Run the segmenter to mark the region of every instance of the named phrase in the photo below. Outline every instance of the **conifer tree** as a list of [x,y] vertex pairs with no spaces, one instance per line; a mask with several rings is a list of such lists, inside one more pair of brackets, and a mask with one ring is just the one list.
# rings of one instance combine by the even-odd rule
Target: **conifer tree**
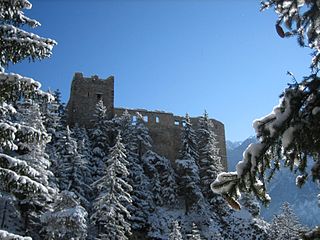
[[71,132],[68,126],[67,126],[64,137],[59,140],[59,148],[57,149],[59,158],[59,171],[57,172],[60,185],[60,190],[73,191],[81,201],[81,205],[87,208],[89,204],[87,197],[91,189],[89,185],[86,184],[86,177],[90,175],[90,170],[87,161],[78,153],[76,140],[71,136]]
[[92,149],[93,147],[92,153],[93,157],[92,160],[94,169],[93,170],[93,179],[96,180],[102,177],[104,169],[105,162],[107,158],[108,151],[109,145],[109,138],[108,138],[106,125],[107,119],[107,110],[102,100],[100,100],[96,105],[94,117],[93,122],[93,130],[92,128],[91,133]]
[[144,161],[144,167],[147,173],[149,178],[152,182],[152,192],[154,201],[156,206],[160,206],[164,204],[170,206],[174,206],[177,200],[177,186],[175,174],[172,166],[171,161],[166,158],[159,155],[153,151],[149,150],[143,157]]
[[160,181],[160,177],[158,173],[156,173],[156,174],[152,180],[152,192],[154,197],[153,198],[155,205],[158,206],[158,207],[163,205],[163,197],[161,195],[162,189]]
[[125,180],[129,173],[126,166],[128,163],[126,159],[125,150],[124,146],[121,142],[121,137],[119,133],[116,140],[116,143],[111,150],[104,176],[94,184],[100,193],[94,204],[94,212],[91,217],[94,223],[98,228],[98,235],[99,239],[112,240],[126,240],[131,233],[131,227],[129,222],[130,214],[126,206],[128,206],[132,201],[129,192],[133,189]]
[[206,111],[203,116],[199,120],[199,127],[197,131],[198,146],[198,150],[199,156],[198,161],[200,180],[201,188],[203,194],[209,202],[217,207],[221,206],[223,201],[219,195],[213,193],[210,188],[210,184],[214,181],[219,173],[223,171],[223,167],[221,163],[221,158],[219,155],[219,150],[220,150],[217,146],[218,142],[216,139],[216,135],[214,132],[214,127],[212,122],[209,118]]
[[17,234],[24,234],[23,221],[20,211],[19,211],[17,198],[15,198],[12,194],[4,193],[6,192],[1,192],[0,199],[0,229],[4,229],[9,230]]
[[42,230],[45,234],[44,239],[52,240],[67,239],[82,240],[86,239],[87,233],[87,213],[85,209],[81,206],[77,196],[72,192],[66,191],[62,191],[55,200],[53,205],[52,210],[45,212],[41,217],[41,221],[43,226]]
[[149,134],[149,131],[141,114],[137,112],[136,120],[137,118],[136,124],[134,130],[135,131],[134,133],[136,138],[137,144],[137,152],[139,159],[142,159],[142,155],[146,152],[152,148],[152,140]]
[[182,235],[180,231],[181,228],[178,221],[173,221],[172,224],[172,229],[169,235],[169,240],[183,240]]
[[194,223],[192,223],[192,228],[191,233],[187,234],[187,239],[190,240],[201,240],[201,238],[200,233],[196,224]]
[[289,203],[285,202],[282,206],[281,208],[281,212],[279,215],[275,215],[270,226],[269,232],[270,236],[268,236],[272,239],[278,240],[283,239],[296,239],[300,237],[303,233],[307,232],[307,228],[303,226],[302,226],[297,217],[293,211],[290,207]]
[[243,193],[241,194],[240,203],[253,215],[251,216],[256,217],[260,215],[260,206],[255,196],[251,193]]
[[165,204],[170,206],[174,206],[174,205],[177,201],[177,188],[176,177],[171,161],[163,157],[164,165],[163,171],[160,171],[160,179],[162,190],[162,195],[164,203]]
[[4,72],[4,69],[8,66],[10,62],[14,64],[26,59],[30,60],[43,59],[49,57],[52,52],[52,48],[56,43],[53,39],[44,38],[21,29],[20,27],[25,26],[33,28],[40,26],[39,22],[24,15],[23,9],[32,9],[32,4],[27,0],[16,0],[14,1],[1,1],[0,6],[0,10],[1,14],[0,19],[0,42],[2,43],[0,49],[0,72]]
[[[50,141],[50,137],[46,134],[46,130],[44,126],[41,112],[38,104],[33,101],[18,102],[17,109],[16,119],[19,123],[24,124],[30,128],[35,129],[38,133],[42,133],[42,139],[27,140],[27,142],[19,142],[17,143],[19,151],[19,159],[25,161],[39,173],[39,175],[36,179],[44,186],[49,187],[54,185],[51,181],[54,177],[52,172],[49,170],[51,163],[48,156],[45,152],[46,144]],[[31,196],[27,196],[24,200],[19,203],[20,209],[24,209],[21,212],[25,227],[35,240],[41,227],[40,218],[41,212],[45,210],[49,207],[47,202],[50,201],[52,196],[45,194],[34,194]]]
[[183,121],[183,127],[181,139],[182,145],[180,152],[180,159],[191,159],[195,161],[196,161],[198,157],[197,148],[197,141],[195,132],[192,126],[192,124],[190,118],[188,114],[186,114],[185,118]]
[[[130,221],[133,231],[140,231],[147,230],[149,225],[148,221],[148,217],[152,209],[151,208],[152,195],[149,189],[149,184],[150,180],[148,178],[145,174],[143,167],[143,160],[139,156],[138,149],[139,141],[138,137],[137,132],[148,133],[148,132],[142,124],[144,122],[139,122],[140,130],[136,131],[136,125],[133,124],[132,120],[132,116],[126,110],[121,116],[115,119],[115,121],[118,131],[120,131],[122,135],[123,141],[127,154],[129,176],[127,180],[133,189],[131,193],[132,203],[128,207],[131,216]],[[146,136],[139,139],[149,139],[150,137]],[[141,146],[144,146],[142,140],[141,141]]]
[[53,95],[55,100],[54,100],[57,105],[57,112],[59,117],[63,117],[65,114],[65,107],[63,102],[62,101],[61,97],[61,93],[59,89],[57,89],[53,92],[52,96]]
[[199,169],[196,163],[198,156],[196,149],[196,137],[189,117],[187,113],[185,120],[182,132],[182,148],[180,152],[180,159],[176,160],[177,168],[179,179],[178,185],[179,185],[180,194],[184,196],[185,200],[186,214],[188,214],[189,210],[193,205],[201,200],[203,200],[203,196],[200,188],[200,184]]
[[[18,0],[14,1],[0,1],[0,102],[0,192],[2,196],[8,196],[15,203],[6,205],[2,217],[12,216],[12,213],[22,213],[24,226],[21,226],[23,230],[20,234],[33,234],[31,229],[26,225],[30,221],[25,217],[29,218],[29,205],[22,209],[22,204],[34,197],[34,202],[41,196],[42,201],[40,205],[44,204],[50,197],[53,190],[45,182],[41,172],[26,160],[22,160],[19,155],[29,154],[29,142],[38,143],[46,143],[48,139],[45,131],[27,125],[28,123],[19,122],[17,118],[17,104],[31,100],[39,104],[47,101],[51,99],[50,94],[43,93],[40,89],[40,83],[35,81],[31,78],[23,77],[17,74],[9,74],[4,72],[6,67],[11,63],[15,64],[25,59],[33,60],[46,58],[50,56],[53,46],[56,44],[54,40],[44,38],[21,29],[20,27],[36,27],[40,25],[37,21],[29,18],[24,15],[23,9],[30,9],[32,6],[30,2],[26,0]],[[19,239],[19,236],[14,236],[1,230],[1,237],[6,240],[10,237]],[[47,168],[40,163],[39,167]],[[9,231],[15,228],[10,228]]]

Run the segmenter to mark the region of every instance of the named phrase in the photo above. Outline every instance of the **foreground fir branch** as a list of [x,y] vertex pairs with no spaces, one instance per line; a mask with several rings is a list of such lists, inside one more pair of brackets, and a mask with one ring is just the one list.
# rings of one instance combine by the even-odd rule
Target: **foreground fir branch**
[[[305,46],[305,41],[313,51],[313,56],[311,67],[313,72],[310,76],[306,77],[299,83],[294,79],[294,84],[290,84],[281,96],[280,102],[269,115],[254,121],[253,125],[259,142],[251,145],[247,148],[243,154],[243,159],[237,164],[236,172],[224,172],[218,175],[217,179],[211,184],[211,188],[214,192],[222,194],[234,208],[241,208],[236,199],[240,196],[240,191],[245,192],[253,192],[262,202],[266,204],[271,200],[266,189],[265,179],[270,179],[276,171],[280,169],[280,163],[283,159],[284,166],[295,172],[301,173],[296,179],[297,186],[301,187],[308,178],[318,182],[320,179],[320,157],[319,153],[320,145],[320,131],[319,127],[320,117],[320,79],[317,75],[320,57],[319,51],[320,16],[319,1],[311,0],[293,0],[289,1],[275,0],[262,2],[262,10],[273,7],[278,15],[278,20],[276,24],[276,30],[280,37],[297,36],[300,46]],[[320,236],[320,230],[317,228],[310,232],[304,234],[304,238],[309,239]],[[283,31],[284,26],[288,31]],[[311,164],[311,168],[306,167]]]
[[19,27],[28,26],[34,28],[41,25],[38,21],[25,16],[22,10],[25,9],[31,9],[32,5],[28,0],[13,0],[11,1],[0,1],[0,71],[4,73],[4,68],[8,66],[9,62],[14,64],[26,59],[30,60],[43,59],[49,57],[52,53],[53,46],[57,44],[54,40],[48,38],[44,38],[32,33],[23,30]]

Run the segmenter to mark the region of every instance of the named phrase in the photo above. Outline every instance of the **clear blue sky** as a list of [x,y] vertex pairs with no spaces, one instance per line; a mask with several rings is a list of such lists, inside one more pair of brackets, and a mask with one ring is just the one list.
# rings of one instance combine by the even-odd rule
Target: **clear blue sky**
[[274,27],[276,16],[273,11],[259,12],[259,0],[103,0],[31,0],[34,8],[25,11],[26,15],[34,18],[41,22],[42,26],[32,31],[43,36],[55,39],[58,43],[51,58],[40,62],[32,63],[27,62],[11,67],[6,70],[29,76],[41,82],[44,90],[59,88],[62,92],[64,101],[68,101],[71,82],[74,72],[82,72],[87,76],[96,75],[105,78],[111,75],[115,75],[115,106],[121,107],[168,111],[182,116],[187,112],[192,116],[201,115],[206,109],[211,117],[221,121],[225,124],[227,140],[242,140],[253,134],[252,121],[269,113],[278,102],[278,96],[291,80],[286,74],[287,70],[292,71],[298,79],[309,73],[310,51],[298,47],[295,39],[282,39],[277,35]]

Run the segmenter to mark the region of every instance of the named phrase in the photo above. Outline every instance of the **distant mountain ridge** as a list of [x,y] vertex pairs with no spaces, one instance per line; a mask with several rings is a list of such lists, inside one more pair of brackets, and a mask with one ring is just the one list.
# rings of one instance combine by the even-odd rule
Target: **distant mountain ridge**
[[226,148],[232,150],[236,148],[241,145],[242,141],[233,141],[235,142],[228,140],[226,142]]
[[226,145],[227,147],[227,152],[228,170],[231,171],[235,171],[235,167],[238,162],[242,160],[242,155],[246,148],[252,143],[258,142],[257,141],[256,137],[252,136],[241,142],[241,141],[232,142],[228,140]]
[[[317,204],[317,194],[319,193],[319,189],[314,182],[307,181],[307,183],[300,189],[295,184],[296,175],[287,168],[283,168],[277,172],[267,187],[272,200],[267,209],[261,205],[261,216],[269,221],[272,219],[273,215],[279,213],[281,205],[285,202],[289,202],[302,223],[311,227],[319,224],[320,218],[320,209]],[[227,147],[228,171],[234,171],[237,163],[242,160],[243,153],[250,144],[258,141],[255,137],[250,137],[242,142],[235,142],[227,141]]]

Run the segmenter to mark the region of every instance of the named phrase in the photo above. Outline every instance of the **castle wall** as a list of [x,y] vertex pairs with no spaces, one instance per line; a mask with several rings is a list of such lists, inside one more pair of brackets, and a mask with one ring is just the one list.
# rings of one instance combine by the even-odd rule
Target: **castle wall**
[[[154,151],[161,155],[162,155],[173,161],[178,158],[178,154],[181,146],[181,134],[183,117],[174,115],[170,113],[159,111],[150,111],[142,109],[136,109],[114,108],[114,79],[112,76],[104,80],[99,79],[98,76],[93,76],[89,78],[83,77],[82,73],[75,73],[72,83],[70,97],[67,107],[67,123],[72,126],[77,122],[80,126],[93,127],[91,122],[95,109],[96,103],[101,99],[111,115],[121,115],[126,109],[133,117],[138,112],[144,116],[147,127],[149,128],[150,134],[153,140]],[[223,166],[227,171],[227,161],[224,124],[214,119],[210,119],[214,123],[215,132],[217,135],[218,145]],[[190,118],[194,128],[197,128],[199,118]]]
[[[144,118],[146,124],[150,132],[150,134],[153,140],[154,151],[163,156],[173,161],[178,158],[179,151],[181,146],[181,139],[182,123],[184,118],[180,116],[176,116],[171,113],[164,112],[158,111],[150,111],[143,109],[136,109],[114,108],[115,114],[119,116],[122,115],[124,111],[128,111],[130,115],[135,116],[138,111]],[[220,151],[221,161],[225,169],[227,170],[227,161],[226,150],[225,135],[224,124],[214,119],[210,119],[214,125],[214,130],[217,136],[218,144]],[[192,124],[195,130],[197,129],[199,122],[199,118],[190,118]]]
[[92,125],[91,123],[97,102],[101,99],[104,103],[104,104],[111,113],[113,113],[114,105],[114,77],[112,76],[104,80],[99,79],[98,76],[93,76],[89,78],[83,77],[82,73],[75,73],[72,83],[71,88],[70,98],[66,108],[68,116],[68,124],[72,126],[77,122],[80,126],[91,127]]

